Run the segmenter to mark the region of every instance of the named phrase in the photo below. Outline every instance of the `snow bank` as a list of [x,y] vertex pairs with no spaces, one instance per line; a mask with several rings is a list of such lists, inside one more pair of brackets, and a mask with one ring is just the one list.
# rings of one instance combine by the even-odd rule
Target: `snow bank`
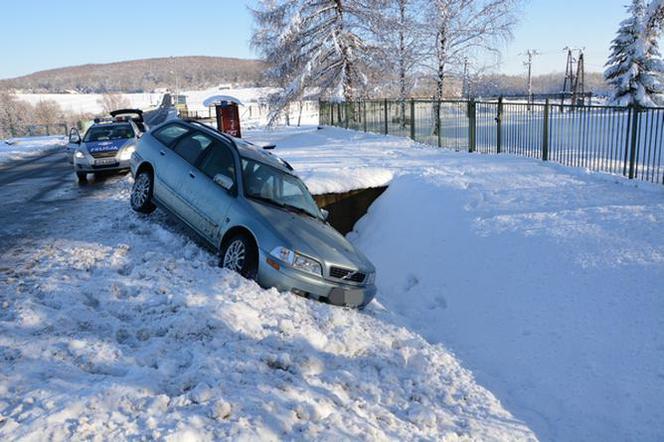
[[13,138],[5,141],[0,141],[0,164],[6,163],[15,160],[24,158],[43,153],[47,151],[60,148],[66,144],[66,138],[61,136],[46,136],[42,137]]
[[409,140],[326,127],[320,131],[315,128],[294,128],[248,133],[248,137],[260,143],[277,142],[276,153],[289,160],[313,192],[339,192],[391,182],[390,187],[374,204],[350,236],[378,268],[379,301],[431,342],[448,345],[513,414],[522,419],[544,440],[661,440],[664,433],[664,318],[664,187],[513,156],[459,153],[420,146]]
[[532,160],[461,154],[443,156],[426,168],[396,178],[356,227],[353,240],[376,265],[380,301],[431,342],[441,342],[450,347],[484,384],[519,418],[524,419],[542,440],[660,440],[664,434],[664,290],[664,188],[641,183],[636,186],[621,178],[594,175]]
[[488,440],[535,439],[531,432],[502,408],[493,395],[475,383],[472,376],[441,345],[432,345],[399,324],[395,317],[375,303],[362,312],[333,307],[272,290],[265,290],[216,266],[216,258],[196,244],[159,211],[149,217],[136,216],[128,207],[130,178],[107,181],[103,187],[80,190],[73,184],[60,188],[54,197],[68,208],[51,212],[48,227],[33,231],[25,241],[7,235],[0,259],[0,439],[125,439],[208,440],[289,439],[442,440],[475,439]]

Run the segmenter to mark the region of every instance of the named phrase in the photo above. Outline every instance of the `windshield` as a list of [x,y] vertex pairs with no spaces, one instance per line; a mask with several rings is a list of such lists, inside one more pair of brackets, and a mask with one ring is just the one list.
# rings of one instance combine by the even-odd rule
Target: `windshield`
[[91,127],[86,134],[83,141],[86,142],[105,141],[123,139],[129,139],[134,137],[134,131],[130,124],[123,124],[121,125],[107,125]]
[[263,201],[312,216],[321,220],[321,214],[313,198],[301,180],[266,164],[243,158],[242,163],[244,192],[246,197]]

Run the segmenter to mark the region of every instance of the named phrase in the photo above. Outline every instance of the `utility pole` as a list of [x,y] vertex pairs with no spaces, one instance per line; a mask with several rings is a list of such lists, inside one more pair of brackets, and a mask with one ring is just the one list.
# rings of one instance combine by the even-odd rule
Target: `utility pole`
[[528,71],[528,82],[527,86],[528,90],[528,110],[531,110],[531,105],[533,100],[532,83],[532,66],[534,57],[540,54],[537,50],[529,49],[524,53],[520,54],[527,56],[527,60],[523,64],[527,67]]
[[[584,66],[584,56],[583,52],[585,48],[577,48],[565,47],[563,50],[567,52],[567,57],[564,82],[561,97],[561,111],[566,96],[569,95],[571,98],[571,104],[575,105],[580,94],[585,99],[584,81],[585,77]],[[578,58],[574,54],[578,52]]]

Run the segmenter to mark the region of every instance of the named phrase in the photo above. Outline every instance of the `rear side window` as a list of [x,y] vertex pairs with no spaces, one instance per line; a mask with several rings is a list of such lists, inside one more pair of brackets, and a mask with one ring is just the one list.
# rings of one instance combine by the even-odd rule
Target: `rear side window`
[[189,129],[179,125],[170,125],[163,128],[154,133],[153,136],[165,145],[170,147],[174,141],[189,131]]
[[199,169],[209,177],[211,178],[220,173],[234,180],[235,178],[235,162],[230,148],[224,143],[217,141],[212,145],[201,162]]
[[191,164],[194,164],[199,156],[207,147],[211,145],[213,141],[210,137],[198,132],[194,132],[180,139],[173,148],[174,151],[184,159]]

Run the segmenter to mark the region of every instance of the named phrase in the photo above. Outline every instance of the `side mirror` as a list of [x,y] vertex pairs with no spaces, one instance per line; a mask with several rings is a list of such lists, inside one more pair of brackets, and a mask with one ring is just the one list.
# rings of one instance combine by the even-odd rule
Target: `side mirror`
[[320,211],[323,217],[323,219],[327,221],[327,220],[329,217],[329,211],[325,209],[320,209]]
[[219,173],[214,176],[213,181],[221,187],[225,189],[226,190],[230,190],[233,186],[233,180],[227,176],[223,174]]
[[81,144],[81,140],[80,133],[74,128],[73,127],[69,134],[69,143],[72,144]]
[[272,150],[276,148],[276,145],[274,144],[268,144],[270,145],[265,145],[261,147],[265,150]]

